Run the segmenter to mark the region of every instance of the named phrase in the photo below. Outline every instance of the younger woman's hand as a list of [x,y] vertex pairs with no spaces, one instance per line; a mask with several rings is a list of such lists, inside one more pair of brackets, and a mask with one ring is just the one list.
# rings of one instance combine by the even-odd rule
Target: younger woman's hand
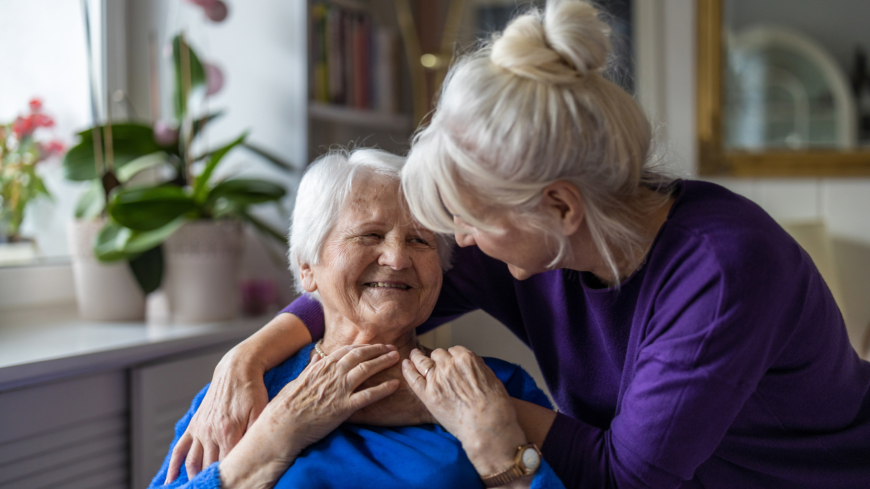
[[528,441],[518,422],[515,410],[504,386],[482,359],[464,347],[454,346],[447,350],[435,349],[429,358],[415,349],[408,360],[403,361],[403,373],[410,386],[441,425],[459,439],[471,462],[482,476],[499,472],[510,466],[513,461],[517,448]]
[[358,387],[371,376],[396,364],[400,357],[393,345],[354,345],[340,348],[323,359],[316,355],[299,377],[287,384],[269,404],[258,419],[222,464],[220,470],[223,487],[268,487],[280,477],[303,449],[325,437],[358,410],[391,395],[399,385],[399,381],[394,379],[357,391]]
[[253,365],[235,361],[232,352],[223,358],[216,368],[213,379],[203,400],[184,433],[173,450],[168,469],[166,483],[174,481],[178,476],[183,464],[191,481],[203,468],[216,461],[223,460],[256,420],[268,403],[268,394],[263,378],[264,372]]

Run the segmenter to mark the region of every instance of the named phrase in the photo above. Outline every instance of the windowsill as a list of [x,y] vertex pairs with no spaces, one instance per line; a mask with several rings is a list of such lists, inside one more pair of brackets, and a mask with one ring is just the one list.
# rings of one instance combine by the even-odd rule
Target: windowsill
[[235,319],[228,322],[196,324],[149,324],[142,322],[121,323],[86,321],[78,318],[74,303],[37,308],[0,311],[0,391],[69,376],[101,370],[123,368],[148,362],[157,358],[240,341],[268,322],[271,316]]

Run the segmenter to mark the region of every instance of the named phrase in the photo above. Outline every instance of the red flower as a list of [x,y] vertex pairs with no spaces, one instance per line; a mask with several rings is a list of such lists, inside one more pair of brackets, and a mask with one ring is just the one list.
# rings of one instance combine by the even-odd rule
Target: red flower
[[21,140],[25,137],[30,135],[35,128],[33,125],[33,121],[32,117],[25,118],[20,116],[15,119],[12,127],[13,133],[17,139]]
[[44,127],[48,128],[54,126],[54,120],[49,116],[41,113],[37,113],[30,116],[33,121],[34,128],[39,127]]
[[58,155],[63,153],[65,149],[65,145],[59,140],[52,140],[47,143],[40,146],[43,154],[47,157],[53,155]]
[[38,98],[34,98],[29,101],[30,108],[32,112],[39,112],[42,108],[42,101]]

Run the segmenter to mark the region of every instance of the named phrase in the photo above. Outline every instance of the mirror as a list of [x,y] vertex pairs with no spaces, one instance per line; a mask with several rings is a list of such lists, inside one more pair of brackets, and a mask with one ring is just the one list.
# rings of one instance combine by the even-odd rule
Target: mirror
[[867,61],[870,40],[863,22],[870,17],[870,2],[856,0],[699,0],[697,13],[698,65],[697,115],[700,173],[705,176],[804,176],[809,177],[870,175],[870,68]]

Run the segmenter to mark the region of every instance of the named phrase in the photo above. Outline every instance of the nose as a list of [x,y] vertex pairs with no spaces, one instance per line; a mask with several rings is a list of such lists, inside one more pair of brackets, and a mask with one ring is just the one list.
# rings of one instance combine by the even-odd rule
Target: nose
[[383,249],[378,260],[378,264],[382,266],[387,266],[394,270],[400,270],[411,267],[412,264],[410,256],[404,242],[398,242],[398,240],[386,240],[383,245]]

